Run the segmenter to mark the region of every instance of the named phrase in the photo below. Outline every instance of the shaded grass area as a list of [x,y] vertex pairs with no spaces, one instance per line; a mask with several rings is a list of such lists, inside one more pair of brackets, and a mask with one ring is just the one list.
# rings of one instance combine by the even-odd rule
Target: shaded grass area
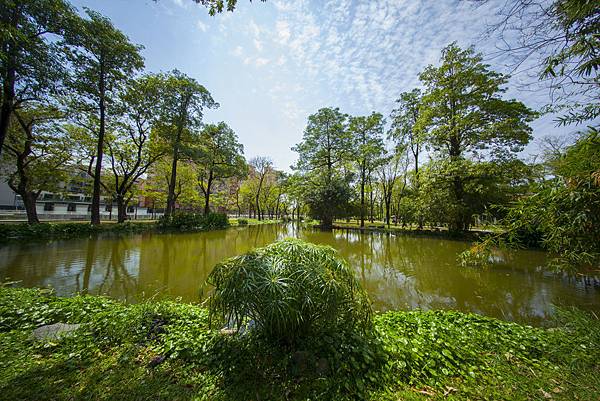
[[[48,290],[0,288],[0,400],[60,400],[83,399],[108,400],[245,400],[370,399],[374,400],[469,399],[517,399],[597,400],[600,393],[600,321],[578,311],[562,311],[554,329],[532,328],[476,315],[445,311],[423,312],[389,312],[375,317],[375,326],[370,334],[337,333],[333,330],[322,336],[303,340],[293,345],[272,344],[252,335],[225,335],[209,327],[207,310],[199,306],[170,302],[127,305],[101,297],[81,296],[70,298],[55,297]],[[75,333],[59,340],[32,340],[31,329],[54,322],[83,323]]]

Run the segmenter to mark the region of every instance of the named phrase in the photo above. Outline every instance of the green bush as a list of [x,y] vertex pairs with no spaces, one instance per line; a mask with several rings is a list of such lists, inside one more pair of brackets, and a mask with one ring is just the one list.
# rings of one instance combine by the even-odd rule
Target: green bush
[[103,224],[99,226],[95,226],[88,223],[64,223],[48,223],[30,224],[26,223],[18,224],[0,224],[0,242],[23,239],[69,238],[87,236],[99,233],[124,233],[139,232],[154,229],[154,225],[141,222],[127,222],[119,224]]
[[212,213],[207,214],[184,212],[176,212],[169,216],[163,216],[157,223],[157,227],[165,229],[188,230],[204,230],[226,228],[229,224],[228,219],[226,214]]
[[334,248],[311,244],[295,239],[286,239],[218,264],[208,278],[208,283],[215,287],[209,301],[211,320],[223,324],[233,325],[238,329],[251,322],[257,331],[268,338],[292,342],[299,338],[330,330],[337,331],[355,328],[367,329],[370,325],[372,313],[369,299],[346,262],[338,256]]
[[248,220],[243,218],[239,218],[238,217],[237,222],[239,226],[244,226],[248,225]]

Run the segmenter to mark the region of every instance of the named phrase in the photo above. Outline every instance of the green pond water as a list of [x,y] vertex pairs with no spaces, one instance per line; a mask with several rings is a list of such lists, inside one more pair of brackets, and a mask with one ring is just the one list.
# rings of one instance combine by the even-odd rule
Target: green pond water
[[66,296],[78,293],[102,294],[132,302],[155,298],[179,298],[185,301],[201,301],[205,295],[201,289],[205,280],[215,264],[222,260],[286,237],[297,237],[314,243],[332,245],[349,262],[369,294],[376,310],[439,309],[453,309],[536,325],[549,324],[554,305],[575,306],[588,310],[600,311],[600,277],[551,273],[543,268],[546,258],[543,252],[528,250],[497,252],[494,266],[482,269],[462,268],[457,264],[456,256],[470,245],[466,242],[445,239],[357,232],[349,230],[322,231],[290,224],[273,224],[247,227],[235,227],[217,231],[181,234],[161,234],[147,233],[139,235],[11,244],[0,247],[0,281],[14,280],[27,287],[52,287],[60,295]]

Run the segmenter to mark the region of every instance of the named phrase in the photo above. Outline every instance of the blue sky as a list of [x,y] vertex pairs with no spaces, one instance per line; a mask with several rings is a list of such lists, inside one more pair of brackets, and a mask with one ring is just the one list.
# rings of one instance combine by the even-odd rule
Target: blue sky
[[[496,2],[476,8],[466,1],[444,0],[271,0],[267,2],[240,0],[236,11],[211,17],[203,7],[187,0],[71,0],[76,7],[87,6],[104,14],[135,43],[143,45],[147,71],[157,72],[178,69],[195,78],[207,88],[221,107],[206,113],[205,120],[209,122],[225,121],[235,130],[244,146],[246,157],[261,155],[270,156],[278,169],[289,170],[297,155],[289,149],[300,141],[308,115],[325,106],[339,107],[343,112],[358,115],[378,111],[388,116],[400,92],[419,86],[418,75],[427,64],[436,64],[442,48],[454,40],[464,47],[474,44],[484,54],[494,50],[494,42],[479,38],[487,22],[493,19]],[[507,92],[507,97],[515,97],[533,108],[540,108],[547,100],[547,92],[518,91],[516,85]],[[550,116],[533,123],[535,137],[572,132],[573,128],[555,128]],[[498,60],[489,60],[495,70],[506,72],[506,67]],[[527,147],[524,156],[536,150],[536,144]]]

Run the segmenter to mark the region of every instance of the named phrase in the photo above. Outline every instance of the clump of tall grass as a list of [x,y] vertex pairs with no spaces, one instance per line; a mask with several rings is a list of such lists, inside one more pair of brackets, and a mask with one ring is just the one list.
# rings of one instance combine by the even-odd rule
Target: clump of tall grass
[[352,270],[333,248],[311,244],[295,239],[286,239],[227,260],[217,265],[207,280],[215,288],[208,302],[212,324],[227,324],[239,329],[250,322],[256,331],[267,338],[291,342],[296,339],[321,332],[354,329],[367,330],[372,323],[372,309],[367,295],[356,279]]

